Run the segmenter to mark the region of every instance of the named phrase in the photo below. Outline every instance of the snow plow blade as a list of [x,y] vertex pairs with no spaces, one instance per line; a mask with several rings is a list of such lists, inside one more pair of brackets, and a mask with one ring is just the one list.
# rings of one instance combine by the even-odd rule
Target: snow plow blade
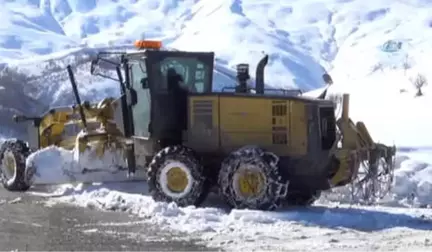
[[[393,181],[394,161],[396,150],[396,146],[388,146],[379,143],[375,143],[363,122],[353,123],[348,114],[349,102],[349,95],[344,93],[342,101],[342,117],[337,121],[337,125],[343,137],[341,140],[341,148],[334,150],[336,160],[333,164],[336,171],[330,182],[333,188],[351,184],[351,193],[354,200],[369,203],[382,198],[388,193],[391,188]],[[381,181],[384,177],[385,181]]]

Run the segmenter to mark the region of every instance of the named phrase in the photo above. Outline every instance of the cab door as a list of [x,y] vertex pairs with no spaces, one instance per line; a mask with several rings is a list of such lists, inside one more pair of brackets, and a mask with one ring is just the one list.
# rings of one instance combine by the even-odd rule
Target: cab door
[[146,138],[150,136],[149,130],[150,116],[150,108],[151,102],[150,97],[150,89],[146,86],[147,80],[147,74],[146,65],[143,60],[139,60],[133,61],[129,61],[130,73],[130,81],[131,87],[134,91],[136,95],[136,103],[132,107],[132,113],[133,117],[132,121],[134,126],[134,135],[140,137],[144,137]]

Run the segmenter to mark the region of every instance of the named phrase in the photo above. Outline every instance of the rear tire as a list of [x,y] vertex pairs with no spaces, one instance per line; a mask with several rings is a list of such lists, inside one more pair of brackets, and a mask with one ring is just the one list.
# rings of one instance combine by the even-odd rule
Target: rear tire
[[25,172],[26,170],[26,158],[30,155],[31,151],[23,140],[12,139],[4,141],[0,148],[0,181],[5,189],[12,191],[27,191],[30,187],[29,181],[26,178]]
[[149,165],[148,174],[148,179],[149,191],[155,201],[169,202],[173,202],[182,207],[192,205],[199,206],[205,199],[208,192],[208,186],[206,177],[204,175],[204,170],[202,165],[194,151],[187,147],[178,145],[179,146],[168,146],[156,154]]
[[[257,147],[245,147],[231,153],[223,162],[219,174],[218,182],[221,196],[231,207],[238,208],[243,208],[263,210],[273,210],[279,207],[283,198],[285,197],[287,189],[287,183],[283,183],[281,176],[279,175],[278,162],[278,157],[271,153],[266,152]],[[256,186],[258,188],[251,189]]]

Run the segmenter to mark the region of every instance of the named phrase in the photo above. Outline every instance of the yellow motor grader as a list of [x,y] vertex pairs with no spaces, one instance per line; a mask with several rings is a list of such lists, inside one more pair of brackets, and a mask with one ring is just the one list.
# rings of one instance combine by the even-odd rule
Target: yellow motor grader
[[[249,69],[247,64],[237,64],[237,85],[232,92],[216,91],[213,86],[214,52],[192,52],[164,50],[160,41],[136,41],[137,51],[126,53],[100,53],[92,63],[91,70],[96,76],[99,64],[113,64],[116,70],[121,96],[117,98],[107,98],[97,104],[81,103],[71,67],[67,67],[77,104],[67,108],[54,108],[40,117],[15,116],[16,122],[31,122],[28,141],[13,139],[5,141],[0,149],[1,179],[5,188],[17,191],[27,191],[32,185],[32,179],[40,168],[34,158],[40,152],[54,145],[74,151],[78,163],[84,152],[93,150],[94,160],[109,152],[118,154],[116,164],[109,163],[105,166],[114,166],[128,174],[133,174],[139,170],[146,170],[149,192],[156,201],[174,202],[181,206],[201,204],[212,189],[217,189],[221,197],[232,207],[271,210],[283,203],[294,205],[307,205],[317,199],[322,191],[347,185],[356,181],[373,196],[377,190],[376,183],[367,183],[381,176],[392,176],[395,148],[375,143],[362,122],[353,123],[349,117],[349,94],[343,94],[342,118],[336,119],[334,102],[321,97],[311,98],[285,93],[270,92],[264,85],[264,70],[268,60],[267,54],[259,63],[256,70],[255,88],[248,87]],[[361,165],[366,162],[366,167],[361,168],[367,171],[363,181],[357,180]],[[114,54],[119,56],[119,61],[111,61],[105,56]],[[79,166],[82,173],[88,172],[92,167]]]

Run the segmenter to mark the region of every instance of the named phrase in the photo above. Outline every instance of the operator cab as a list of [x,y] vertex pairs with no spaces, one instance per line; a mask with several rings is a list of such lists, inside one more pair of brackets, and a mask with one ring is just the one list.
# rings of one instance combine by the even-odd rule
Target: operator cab
[[133,127],[130,134],[137,138],[149,138],[150,136],[161,141],[161,145],[167,145],[181,143],[182,132],[187,129],[187,97],[189,93],[207,93],[212,91],[212,87],[214,56],[214,52],[185,52],[160,50],[160,42],[156,41],[141,41],[134,44],[140,49],[146,49],[146,50],[125,54],[123,60],[123,68],[126,73],[125,82],[128,95],[128,105],[130,113],[129,119],[131,120]]

